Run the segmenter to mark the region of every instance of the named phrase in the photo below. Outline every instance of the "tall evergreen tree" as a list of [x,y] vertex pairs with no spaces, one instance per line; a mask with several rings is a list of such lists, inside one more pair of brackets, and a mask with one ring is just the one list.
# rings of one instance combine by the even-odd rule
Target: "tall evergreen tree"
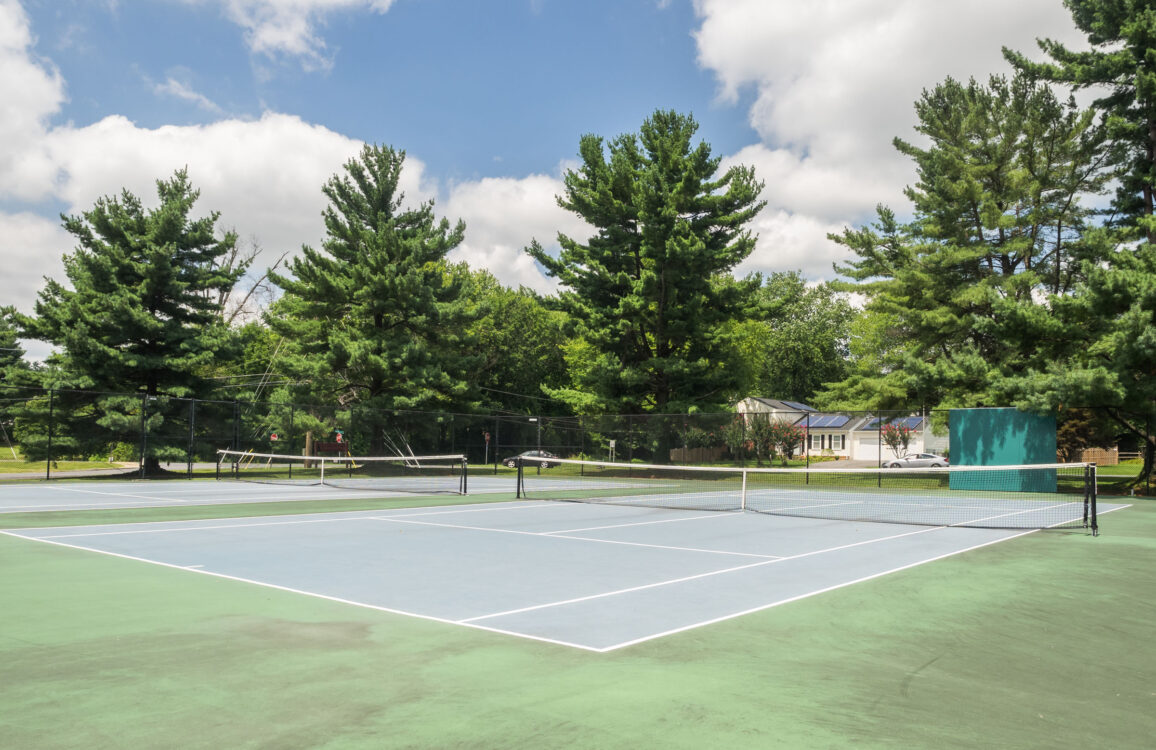
[[466,267],[448,263],[445,256],[464,238],[464,224],[435,219],[432,200],[415,208],[402,208],[404,196],[398,188],[406,153],[387,147],[366,144],[359,156],[346,162],[344,174],[333,176],[322,188],[330,203],[323,213],[327,235],[319,251],[307,246],[288,266],[288,274],[270,273],[270,278],[286,292],[267,319],[272,328],[287,340],[289,350],[279,359],[282,370],[297,379],[311,382],[312,394],[348,407],[359,406],[370,444],[359,450],[383,451],[390,428],[378,419],[385,410],[448,408],[467,406],[473,396],[467,375],[473,362],[466,345],[468,324],[474,313],[465,292],[470,279]]
[[15,307],[0,307],[0,385],[7,379],[6,374],[9,369],[23,366],[23,359],[24,351],[18,344],[18,331],[15,319]]
[[1040,48],[1054,62],[1040,63],[1032,61],[1022,54],[1005,48],[1004,55],[1016,68],[1043,80],[1068,84],[1077,89],[1092,89],[1104,92],[1092,105],[1104,113],[1109,136],[1122,166],[1114,205],[1117,223],[1140,231],[1149,243],[1156,243],[1156,56],[1152,53],[1156,34],[1156,0],[1064,0],[1078,29],[1086,33],[1092,50],[1075,51],[1054,40],[1044,39],[1038,41]]
[[558,204],[582,217],[596,232],[585,243],[560,234],[561,256],[555,259],[535,242],[527,251],[563,284],[559,303],[575,322],[577,332],[593,349],[594,359],[578,373],[577,389],[595,396],[585,407],[617,413],[676,412],[723,406],[739,376],[728,365],[734,332],[728,321],[746,315],[759,280],[735,281],[730,272],[754,250],[755,237],[744,228],[764,204],[757,199],[762,186],[749,167],[736,166],[719,175],[720,160],[705,142],[692,143],[698,125],[692,117],[659,110],[644,122],[638,134],[624,134],[608,142],[592,134],[580,140],[581,166],[565,175],[565,192]]
[[915,219],[904,226],[890,210],[881,207],[876,225],[830,237],[853,252],[856,258],[835,269],[855,282],[841,287],[868,294],[867,312],[890,327],[889,336],[907,345],[893,351],[875,395],[863,394],[856,382],[876,373],[857,373],[836,387],[823,401],[859,407],[892,408],[917,403],[925,405],[993,403],[990,387],[998,377],[1015,374],[1031,366],[1040,349],[1034,326],[1052,315],[1045,294],[1067,294],[1082,276],[1082,261],[1093,251],[1081,239],[1090,214],[1080,200],[1103,190],[1107,150],[1090,114],[1057,99],[1051,90],[1021,75],[1009,81],[994,76],[986,86],[973,81],[965,85],[949,79],[917,101],[918,131],[931,141],[925,149],[896,138],[895,147],[915,161],[920,181],[905,192],[914,205]]
[[[237,238],[231,233],[216,237],[217,212],[196,219],[189,217],[200,192],[192,188],[186,170],[178,170],[171,179],[156,181],[159,207],[147,210],[136,196],[124,190],[119,198],[104,197],[81,216],[63,216],[65,229],[79,240],[78,248],[63,261],[72,288],[50,279],[39,294],[34,317],[19,316],[28,337],[53,343],[62,351],[51,372],[58,372],[64,383],[105,391],[133,391],[141,397],[101,397],[96,422],[110,440],[136,438],[144,418],[150,431],[158,431],[167,416],[164,404],[146,405],[160,396],[202,396],[210,387],[202,374],[213,361],[232,356],[232,339],[220,318],[218,295],[233,285],[246,268],[222,268],[220,260],[230,252]],[[152,443],[144,459],[146,470],[156,471],[166,446]]]
[[1154,0],[1064,0],[1077,27],[1086,34],[1092,50],[1075,52],[1052,40],[1039,40],[1040,47],[1053,61],[1040,64],[1006,48],[1003,54],[1018,68],[1039,78],[1101,93],[1092,105],[1103,113],[1116,163],[1117,189],[1109,228],[1091,233],[1090,239],[1105,248],[1101,258],[1090,258],[1084,265],[1087,282],[1072,299],[1057,302],[1061,318],[1049,327],[1037,326],[1031,334],[1048,341],[1052,358],[1004,384],[1019,405],[1030,408],[1053,409],[1074,406],[1101,406],[1123,431],[1135,437],[1143,448],[1144,465],[1140,481],[1148,483],[1156,467],[1156,390],[1156,178],[1156,10]]

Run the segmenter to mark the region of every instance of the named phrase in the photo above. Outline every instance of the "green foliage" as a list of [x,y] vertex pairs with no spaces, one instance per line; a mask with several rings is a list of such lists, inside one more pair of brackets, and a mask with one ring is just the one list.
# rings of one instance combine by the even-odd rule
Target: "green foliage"
[[[287,347],[278,365],[294,380],[308,383],[308,391],[295,390],[296,395],[347,405],[354,404],[379,410],[467,407],[473,398],[467,376],[477,362],[469,354],[469,324],[476,314],[466,293],[471,281],[466,267],[446,262],[446,255],[464,239],[464,224],[435,219],[431,201],[414,208],[403,208],[404,195],[397,189],[406,154],[391,148],[366,145],[358,158],[346,162],[344,174],[332,177],[322,189],[330,202],[324,213],[327,236],[320,251],[306,246],[288,266],[288,275],[270,273],[270,278],[286,292],[266,318],[274,331],[285,338]],[[371,449],[382,450],[383,432],[375,427]]]
[[[79,246],[63,260],[70,287],[49,279],[35,306],[35,317],[17,316],[28,337],[51,342],[62,351],[39,376],[45,387],[78,386],[103,391],[134,391],[152,398],[159,395],[194,396],[207,394],[210,384],[203,375],[215,362],[233,357],[232,339],[220,318],[219,300],[245,270],[244,266],[223,269],[220,262],[237,240],[231,232],[216,238],[217,212],[195,220],[189,216],[200,193],[192,188],[184,169],[157,183],[158,208],[147,211],[137,197],[125,190],[119,198],[103,198],[81,216],[64,216],[64,227],[77,238]],[[139,432],[139,397],[104,396],[95,408],[102,414],[84,440],[112,442],[134,425]],[[149,470],[156,470],[162,446],[154,446],[148,457]],[[148,417],[159,425],[167,416],[159,410]]]
[[17,341],[18,331],[15,318],[15,308],[0,306],[0,383],[4,383],[7,378],[7,372],[13,368],[28,368],[23,359],[24,352],[19,346]]
[[[1100,406],[1120,428],[1135,436],[1144,449],[1145,465],[1138,482],[1151,475],[1156,457],[1156,437],[1151,426],[1156,425],[1156,246],[1145,244],[1114,249],[1104,264],[1087,263],[1087,281],[1077,294],[1056,301],[1057,317],[1056,334],[1047,341],[1050,364],[1004,380],[999,385],[1018,407],[1043,413],[1078,406]],[[1108,243],[1115,233],[1103,229],[1092,236]]]
[[564,354],[567,341],[563,328],[566,316],[548,308],[538,295],[525,287],[515,290],[504,286],[488,271],[475,271],[469,292],[480,315],[471,327],[472,339],[480,358],[472,376],[475,385],[483,390],[484,403],[491,408],[518,413],[551,414],[565,411],[562,402],[549,396],[552,391],[566,387],[570,383]]
[[1116,224],[1138,231],[1151,243],[1156,241],[1156,224],[1153,220],[1156,203],[1156,57],[1153,53],[1153,41],[1156,37],[1156,4],[1150,0],[1065,0],[1076,26],[1085,33],[1092,50],[1075,51],[1056,41],[1048,39],[1037,40],[1040,48],[1053,62],[1035,63],[1021,54],[1005,48],[1004,55],[1017,68],[1042,80],[1069,84],[1075,89],[1091,88],[1103,92],[1092,106],[1104,113],[1106,126],[1120,168],[1114,205]]
[[808,402],[824,383],[842,380],[847,374],[851,325],[857,314],[849,302],[825,283],[809,286],[798,272],[771,274],[757,291],[758,312],[751,320],[734,321],[736,348],[733,367],[743,375],[738,395],[766,394],[785,399]]
[[1009,80],[994,76],[985,87],[973,81],[965,85],[949,79],[917,101],[918,131],[931,142],[927,149],[896,139],[896,147],[915,161],[920,181],[906,191],[915,208],[915,220],[904,226],[888,208],[880,207],[875,225],[830,237],[853,252],[855,259],[835,269],[854,281],[835,288],[866,294],[872,339],[893,341],[819,401],[831,405],[887,409],[910,405],[977,405],[995,401],[991,385],[999,378],[1025,371],[1039,361],[1040,335],[1054,318],[1044,296],[1069,294],[1082,277],[1084,260],[1095,257],[1096,247],[1082,241],[1089,214],[1079,201],[1102,190],[1107,156],[1102,132],[1094,126],[1090,115],[1022,75]]
[[613,413],[672,412],[722,405],[738,382],[728,357],[734,346],[727,322],[745,315],[757,281],[736,282],[729,272],[752,252],[755,238],[743,228],[763,205],[757,200],[761,187],[750,168],[733,167],[718,178],[719,162],[706,143],[692,144],[698,124],[690,117],[659,110],[644,122],[639,133],[619,136],[608,143],[591,134],[580,141],[581,166],[565,175],[565,192],[558,204],[580,216],[597,231],[586,243],[560,235],[561,257],[550,257],[536,241],[526,251],[565,287],[558,304],[573,318],[577,334],[589,344],[591,358],[575,373],[576,389],[593,395],[595,408]]
[[1102,410],[1090,409],[1066,409],[1059,412],[1057,420],[1057,446],[1062,462],[1077,462],[1081,460],[1082,451],[1088,448],[1101,448],[1113,445],[1118,428]]

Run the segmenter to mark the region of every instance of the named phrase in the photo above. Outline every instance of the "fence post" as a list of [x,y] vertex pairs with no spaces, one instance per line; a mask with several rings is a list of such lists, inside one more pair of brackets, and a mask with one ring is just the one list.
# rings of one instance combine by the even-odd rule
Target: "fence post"
[[142,393],[141,414],[141,446],[139,459],[140,463],[140,475],[142,479],[145,478],[146,464],[147,440],[147,423],[146,425],[147,414],[148,392]]
[[239,401],[235,399],[233,403],[233,426],[231,443],[231,450],[239,450],[239,442],[240,416]]
[[196,399],[191,398],[189,402],[189,437],[187,457],[187,476],[191,479],[193,475],[193,469],[195,449],[195,429],[196,407]]
[[49,388],[49,395],[48,428],[47,442],[46,465],[46,480],[50,479],[51,475],[52,451],[52,445],[54,426],[54,389]]

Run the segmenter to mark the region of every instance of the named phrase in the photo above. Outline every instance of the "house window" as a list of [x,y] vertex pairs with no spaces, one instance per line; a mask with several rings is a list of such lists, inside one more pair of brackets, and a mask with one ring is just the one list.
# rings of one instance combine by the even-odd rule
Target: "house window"
[[833,450],[844,450],[844,436],[840,434],[830,435],[830,448]]

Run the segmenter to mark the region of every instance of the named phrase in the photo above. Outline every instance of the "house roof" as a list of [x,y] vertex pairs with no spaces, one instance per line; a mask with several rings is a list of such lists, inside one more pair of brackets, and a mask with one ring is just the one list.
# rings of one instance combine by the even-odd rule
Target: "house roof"
[[[915,430],[922,426],[924,419],[922,416],[911,416],[907,417],[896,417],[885,421],[883,425],[890,424],[903,428],[904,427],[910,430]],[[876,430],[880,429],[880,418],[873,418],[860,429],[871,430]]]
[[753,401],[763,405],[770,409],[778,411],[816,412],[816,410],[811,406],[798,402],[759,397],[750,397],[745,401]]
[[819,428],[826,428],[835,429],[842,428],[854,418],[850,416],[839,414],[809,414],[799,419],[797,423],[807,426],[812,429]]

